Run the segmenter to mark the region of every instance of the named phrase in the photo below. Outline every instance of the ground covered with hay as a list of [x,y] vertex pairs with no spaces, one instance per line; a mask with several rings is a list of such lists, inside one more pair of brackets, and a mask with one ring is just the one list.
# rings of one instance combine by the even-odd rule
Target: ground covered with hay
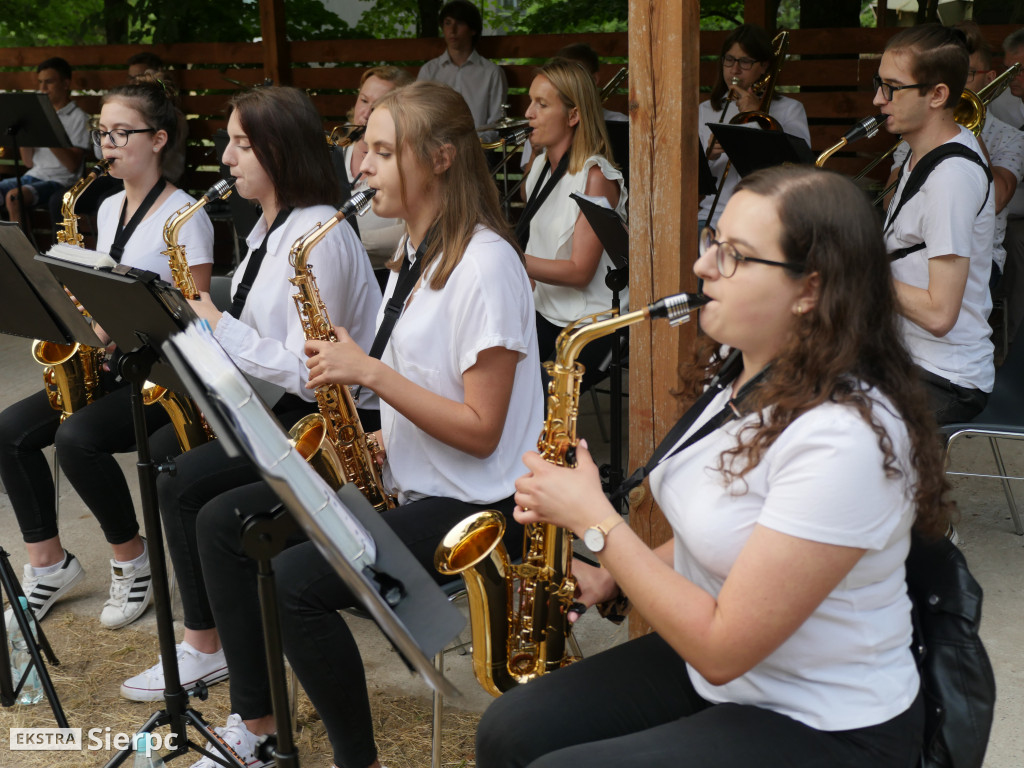
[[[108,631],[97,620],[60,612],[58,605],[42,625],[61,664],[49,670],[70,726],[83,728],[83,751],[9,751],[8,729],[16,727],[55,727],[54,715],[45,700],[36,705],[0,709],[0,768],[81,768],[106,765],[116,750],[90,749],[89,729],[100,729],[94,733],[103,741],[107,733],[133,733],[163,704],[130,702],[119,696],[119,683],[153,663],[159,653],[157,638],[154,634],[127,629]],[[430,764],[431,714],[429,702],[388,694],[370,689],[380,761],[389,768],[421,768]],[[298,731],[295,736],[302,768],[329,768],[332,764],[330,749],[323,726],[303,692],[298,693]],[[445,715],[442,764],[450,768],[468,768],[473,765],[473,739],[479,714],[448,710]],[[207,701],[193,701],[192,706],[214,725],[222,725],[229,713],[229,682],[212,687]],[[177,768],[186,768],[200,756],[191,753],[169,763]]]

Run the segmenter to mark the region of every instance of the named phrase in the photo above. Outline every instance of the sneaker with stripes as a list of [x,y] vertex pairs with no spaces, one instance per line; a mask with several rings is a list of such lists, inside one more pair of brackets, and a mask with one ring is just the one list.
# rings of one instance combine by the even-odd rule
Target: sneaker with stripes
[[101,623],[108,628],[117,629],[126,626],[140,617],[150,603],[152,591],[150,566],[148,560],[143,565],[135,566],[129,563],[120,564],[111,559],[111,585],[108,599],[104,605],[100,619]]
[[84,578],[84,570],[75,556],[65,550],[65,558],[59,569],[54,573],[40,576],[36,576],[36,570],[29,564],[24,564],[24,576],[21,585],[29,606],[35,615],[37,620],[41,620],[57,600]]

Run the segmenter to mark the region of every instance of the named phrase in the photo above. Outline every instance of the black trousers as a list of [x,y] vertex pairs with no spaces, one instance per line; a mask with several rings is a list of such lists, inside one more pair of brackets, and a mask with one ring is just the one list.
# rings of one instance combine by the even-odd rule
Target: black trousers
[[924,710],[921,697],[905,712],[880,725],[841,732],[822,732],[776,712],[749,705],[711,704],[695,693],[682,660],[657,634],[650,634],[623,644],[532,681],[500,696],[487,709],[477,730],[476,759],[478,768],[553,768],[557,767],[618,768],[635,765],[647,768],[861,768],[915,768],[922,743]]
[[[335,764],[341,768],[364,768],[377,758],[363,666],[355,640],[338,610],[360,604],[312,543],[301,536],[273,560],[285,654],[324,723],[333,748]],[[278,502],[273,492],[262,482],[225,493],[205,506],[199,515],[199,547],[209,595],[231,676],[231,711],[248,720],[272,713],[257,590],[256,563],[242,552],[238,509],[248,513],[271,509]],[[433,570],[433,553],[444,535],[461,520],[479,510],[493,507],[505,514],[508,524],[504,541],[513,558],[521,551],[523,530],[510,514],[515,505],[511,497],[495,504],[473,504],[448,498],[431,497],[384,512],[383,517],[438,584],[452,579]]]
[[[594,340],[584,347],[576,360],[586,367],[581,385],[581,391],[585,391],[602,378],[601,366],[610,356],[616,335],[612,334]],[[555,359],[557,337],[564,328],[553,324],[536,312],[536,321],[539,355],[541,362]],[[549,377],[542,368],[542,382],[546,396]]]
[[[185,627],[196,631],[217,627],[209,601],[200,557],[196,522],[203,505],[229,490],[259,481],[262,476],[246,456],[229,457],[219,441],[213,440],[176,457],[174,461],[174,474],[162,474],[158,480],[157,491],[166,540],[182,602]],[[272,410],[286,431],[305,415],[316,411],[316,404],[304,401],[293,395],[285,395]],[[168,427],[153,437],[153,456],[173,455],[179,452],[173,431]],[[379,411],[360,411],[361,423],[367,431],[379,429]]]
[[[140,530],[127,480],[113,454],[135,450],[135,435],[129,399],[130,387],[114,382],[113,376],[104,376],[103,383],[106,394],[60,423],[60,413],[51,407],[45,392],[40,391],[10,406],[0,414],[0,476],[8,493],[25,543],[37,543],[58,536],[53,478],[43,450],[51,444],[56,446],[57,459],[66,477],[98,521],[108,542],[117,545],[131,540]],[[169,421],[162,407],[146,407],[147,429],[150,433]]]
[[922,383],[930,405],[935,415],[936,421],[939,425],[959,423],[972,421],[984,408],[988,399],[988,394],[980,390],[963,387],[955,384],[940,376],[918,366],[914,366],[919,378]]

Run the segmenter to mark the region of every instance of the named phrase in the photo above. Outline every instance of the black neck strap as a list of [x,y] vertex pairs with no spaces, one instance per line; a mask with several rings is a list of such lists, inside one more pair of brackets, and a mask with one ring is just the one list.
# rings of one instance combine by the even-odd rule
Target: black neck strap
[[433,240],[436,227],[436,223],[428,232],[415,252],[413,263],[411,265],[407,251],[408,238],[401,247],[404,256],[395,289],[385,306],[383,319],[377,330],[369,355],[374,358],[380,359],[403,309],[406,300],[420,276],[423,259],[429,243]]
[[109,254],[116,262],[120,263],[126,246],[134,232],[163,191],[166,185],[166,179],[161,176],[148,193],[126,226],[125,222],[127,203],[127,193],[121,208],[119,219]]
[[742,369],[742,358],[739,350],[733,350],[723,364],[719,372],[702,395],[683,415],[657,447],[646,464],[638,469],[610,496],[613,504],[624,497],[635,487],[639,485],[659,464],[699,441],[725,424],[742,416],[741,404],[763,379],[769,370],[767,366],[745,383],[723,409],[716,414],[678,446],[675,445],[715,398],[736,379]]
[[536,184],[532,193],[525,206],[515,230],[515,237],[521,249],[525,250],[530,238],[530,222],[543,203],[567,171],[570,151],[566,150],[547,183],[543,183],[550,169],[550,163],[545,160]]
[[291,207],[279,211],[257,250],[253,252],[248,262],[242,279],[234,295],[230,309],[228,310],[230,315],[238,319],[246,303],[248,295],[259,272],[260,267],[266,253],[271,234],[286,221],[291,212]]

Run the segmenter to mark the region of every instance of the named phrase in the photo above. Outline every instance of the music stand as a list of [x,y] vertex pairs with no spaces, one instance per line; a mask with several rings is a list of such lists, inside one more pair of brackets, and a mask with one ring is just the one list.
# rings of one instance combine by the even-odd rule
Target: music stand
[[15,161],[15,170],[19,205],[22,211],[22,225],[27,235],[31,238],[31,228],[28,223],[29,216],[24,207],[21,179],[20,147],[73,148],[72,144],[66,132],[46,94],[34,92],[16,92],[12,93],[0,93],[0,144],[5,148],[11,148]]
[[715,178],[710,168],[706,153],[698,141],[698,186],[697,191],[699,197],[703,197],[709,194],[714,194],[717,188]]
[[737,172],[742,177],[761,169],[784,164],[814,164],[816,157],[804,139],[782,131],[760,130],[754,129],[750,126],[715,123],[708,123],[707,125],[723,148]]
[[[628,264],[629,242],[628,229],[616,211],[585,196],[573,193],[569,196],[575,200],[614,264],[614,268],[609,268],[605,278],[606,285],[612,290],[612,309],[617,315],[620,310],[620,292],[628,288],[629,276]],[[621,448],[622,430],[622,349],[627,329],[619,329],[615,332],[611,350],[610,377],[610,462],[608,467],[606,491],[617,489],[624,479],[624,471]],[[617,503],[621,512],[622,500]]]

